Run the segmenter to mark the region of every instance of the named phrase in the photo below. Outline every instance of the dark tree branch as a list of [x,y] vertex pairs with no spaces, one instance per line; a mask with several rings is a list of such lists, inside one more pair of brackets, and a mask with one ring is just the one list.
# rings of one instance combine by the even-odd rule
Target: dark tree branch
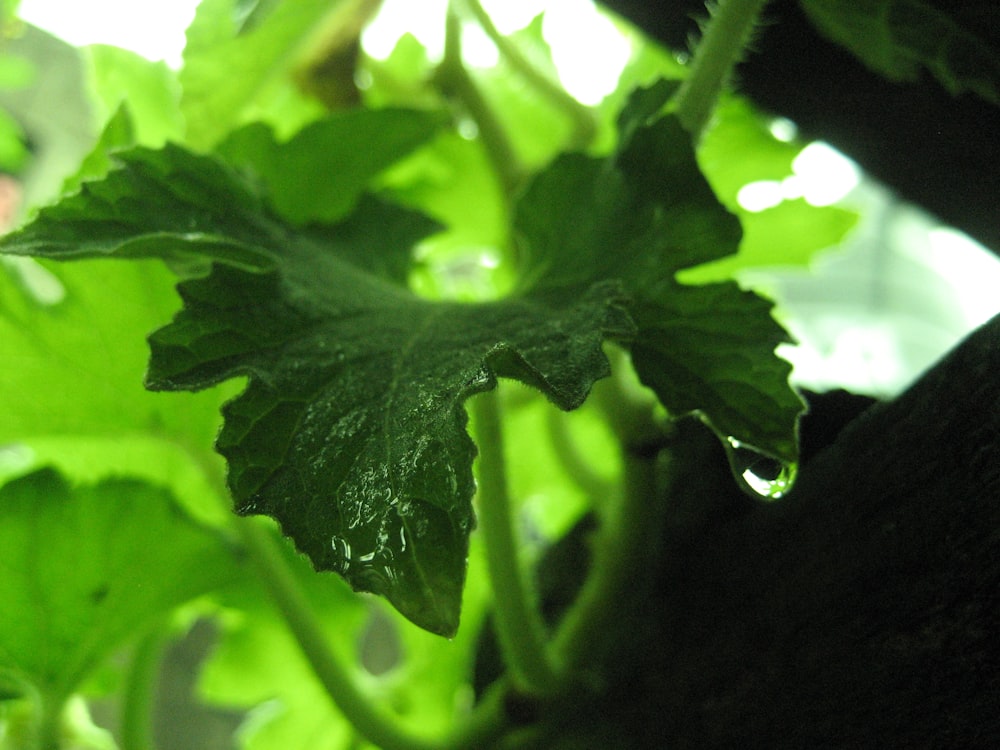
[[972,336],[898,400],[872,408],[803,471],[791,496],[695,529],[677,529],[668,540],[675,552],[663,578],[664,638],[673,644],[661,655],[660,715],[670,719],[657,724],[675,747],[860,748],[997,747],[1000,739],[1000,459],[1000,316]]

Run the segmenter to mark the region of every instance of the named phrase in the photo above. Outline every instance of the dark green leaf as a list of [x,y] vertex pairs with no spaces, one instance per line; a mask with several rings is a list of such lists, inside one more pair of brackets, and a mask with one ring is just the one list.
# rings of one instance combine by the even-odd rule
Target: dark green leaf
[[926,69],[954,96],[968,91],[996,104],[1000,104],[1000,48],[988,41],[995,32],[998,19],[995,4],[983,4],[980,14],[963,12],[961,7],[947,13],[927,0],[802,0],[803,7],[812,20],[823,33],[848,49],[872,69],[892,80],[901,81],[916,81],[922,68]]
[[216,263],[206,276],[181,283],[185,308],[170,325],[153,334],[148,384],[157,389],[200,389],[234,376],[249,376],[247,391],[224,408],[225,423],[217,445],[230,463],[229,481],[239,512],[272,514],[320,569],[339,571],[357,588],[384,594],[403,613],[429,630],[451,634],[457,626],[472,510],[474,448],[465,431],[464,399],[493,386],[497,376],[513,377],[537,387],[564,410],[580,405],[595,380],[609,373],[600,342],[631,333],[616,283],[596,283],[582,293],[558,294],[559,285],[508,301],[478,304],[434,303],[414,297],[398,283],[408,249],[436,225],[412,213],[366,197],[356,213],[338,224],[296,231],[269,212],[254,186],[223,162],[171,146],[158,153],[139,148],[122,156],[123,167],[52,209],[4,242],[10,251],[59,257],[199,254]]
[[730,283],[700,287],[683,287],[673,278],[680,269],[735,254],[741,237],[739,222],[720,205],[698,168],[688,135],[673,118],[652,119],[671,93],[669,84],[637,93],[619,119],[625,142],[619,153],[603,161],[578,155],[563,156],[533,182],[518,205],[516,221],[527,258],[527,286],[533,289],[581,289],[595,278],[619,278],[631,297],[630,312],[639,328],[632,347],[634,364],[646,384],[653,388],[667,409],[676,414],[699,411],[722,436],[731,437],[788,462],[796,461],[796,422],[803,405],[788,383],[789,365],[774,356],[774,347],[788,337],[770,316],[770,304]]
[[305,247],[280,259],[281,272],[257,274],[217,265],[209,277],[181,284],[186,309],[151,339],[153,355],[149,378],[153,387],[196,389],[235,375],[250,375],[248,390],[224,409],[225,424],[217,445],[230,463],[230,484],[241,512],[273,515],[320,569],[339,571],[357,588],[382,594],[413,621],[436,632],[452,633],[457,626],[471,514],[473,446],[465,431],[464,399],[494,386],[495,376],[514,377],[543,389],[564,410],[579,406],[594,381],[609,372],[599,345],[605,336],[627,334],[626,322],[616,319],[614,286],[600,286],[576,301],[519,300],[477,305],[426,302],[357,270],[335,255]]
[[0,487],[0,566],[4,580],[0,592],[0,670],[32,685],[43,695],[58,702],[68,696],[107,655],[142,628],[188,600],[233,579],[238,571],[229,548],[216,533],[195,524],[177,507],[169,493],[140,481],[113,478],[91,486],[72,487],[54,471],[46,468]]

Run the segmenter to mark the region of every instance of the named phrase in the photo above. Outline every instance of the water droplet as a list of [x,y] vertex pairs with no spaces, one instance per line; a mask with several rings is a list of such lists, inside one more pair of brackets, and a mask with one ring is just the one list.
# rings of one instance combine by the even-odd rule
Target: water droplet
[[743,489],[754,495],[771,500],[778,499],[789,493],[794,483],[798,467],[794,464],[788,464],[756,450],[734,438],[729,438],[729,461],[735,477]]

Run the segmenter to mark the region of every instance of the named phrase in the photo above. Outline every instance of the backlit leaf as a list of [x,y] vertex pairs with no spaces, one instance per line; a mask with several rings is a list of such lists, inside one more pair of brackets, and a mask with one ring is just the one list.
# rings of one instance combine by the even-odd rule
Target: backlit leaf
[[0,566],[3,582],[0,592],[0,674],[6,673],[16,683],[27,683],[58,704],[77,688],[102,659],[143,628],[181,604],[234,578],[239,570],[229,549],[218,534],[196,524],[176,506],[170,493],[141,481],[114,478],[92,485],[73,487],[52,469],[44,469],[12,481],[0,488]]

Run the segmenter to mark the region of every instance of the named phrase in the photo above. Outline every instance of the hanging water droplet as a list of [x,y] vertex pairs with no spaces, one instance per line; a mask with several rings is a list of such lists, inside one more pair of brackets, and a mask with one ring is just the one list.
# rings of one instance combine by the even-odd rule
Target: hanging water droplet
[[777,474],[772,474],[769,469],[767,476],[758,475],[753,467],[747,468],[741,478],[744,484],[757,494],[768,499],[778,499],[784,496],[793,487],[796,471],[795,465],[785,465],[778,462],[774,462],[779,468]]
[[735,438],[730,437],[728,454],[733,474],[742,488],[754,495],[773,500],[783,497],[793,486],[797,471],[796,464],[788,464],[751,448]]

